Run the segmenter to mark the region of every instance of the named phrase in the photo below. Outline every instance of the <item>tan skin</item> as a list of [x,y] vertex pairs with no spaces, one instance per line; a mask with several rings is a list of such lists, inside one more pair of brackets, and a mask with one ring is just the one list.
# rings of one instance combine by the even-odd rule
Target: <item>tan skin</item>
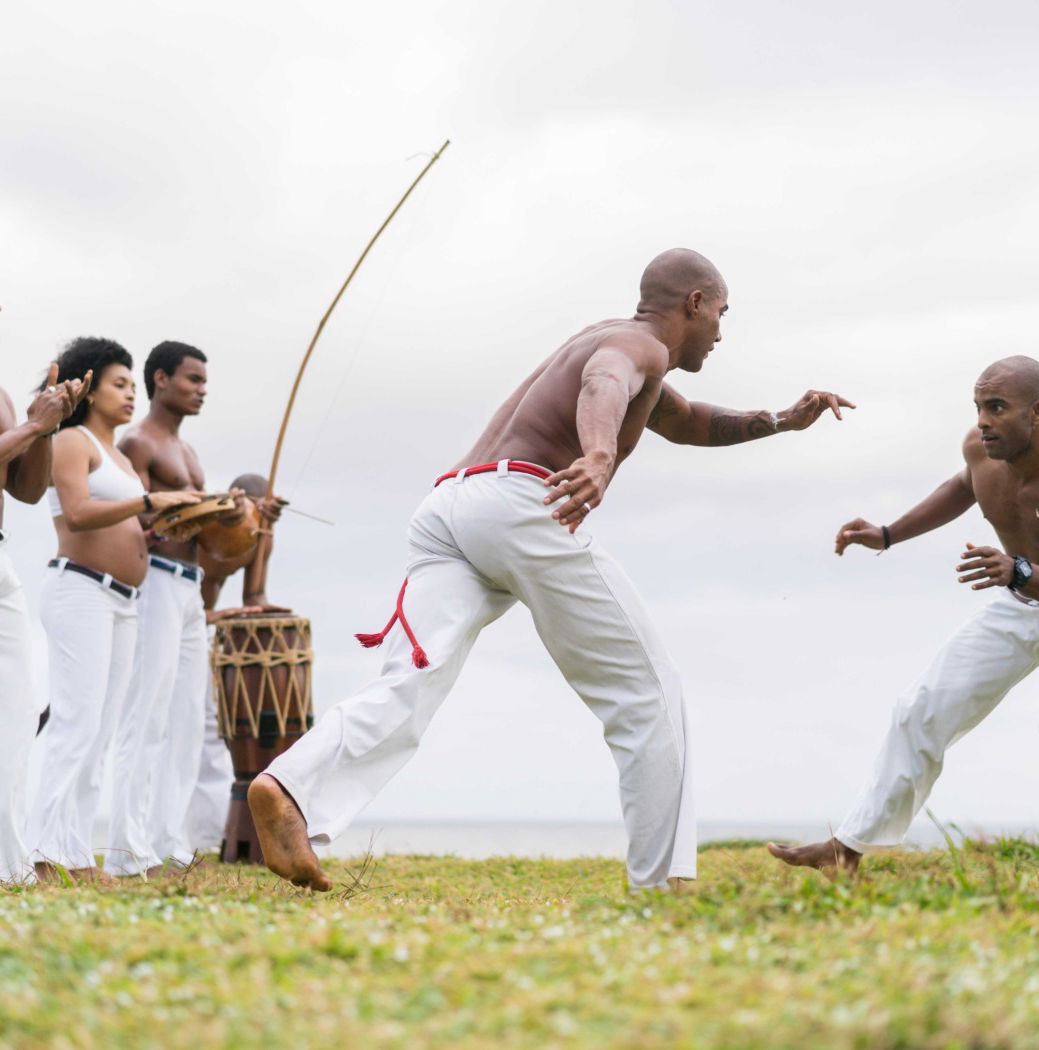
[[[89,474],[101,465],[101,456],[91,439],[76,428],[66,428],[53,439],[52,479],[64,513],[52,518],[58,539],[58,556],[111,575],[116,580],[137,587],[143,580],[146,569],[146,550],[144,536],[138,517],[144,510],[144,497],[116,501],[92,499],[89,490]],[[89,406],[83,425],[100,441],[117,466],[133,478],[132,464],[115,448],[115,431],[133,416],[135,392],[131,371],[123,364],[109,364],[91,386],[90,372],[84,379],[84,390]],[[112,884],[116,881],[95,867],[71,870],[69,874],[77,880]],[[156,509],[198,499],[192,492],[169,492],[156,495]],[[34,868],[40,881],[58,881],[59,874],[53,864],[39,861]]]
[[[561,503],[551,515],[573,533],[600,502],[621,463],[632,454],[646,428],[674,443],[704,446],[733,444],[773,434],[769,412],[734,412],[704,403],[689,402],[663,380],[667,372],[676,369],[698,373],[721,337],[720,322],[727,309],[727,289],[721,281],[715,290],[694,289],[679,307],[665,310],[644,301],[633,319],[600,322],[575,335],[538,368],[500,408],[474,446],[454,468],[508,458],[539,464],[554,472],[544,483],[550,489],[545,504]],[[777,413],[780,431],[806,429],[828,408],[840,419],[842,407],[855,407],[837,394],[810,390],[790,408]]]
[[[239,555],[228,558],[215,557],[200,546],[199,551],[199,563],[205,572],[201,588],[207,623],[212,624],[222,620],[250,614],[291,612],[288,608],[271,604],[266,597],[265,589],[267,560],[272,550],[272,535],[260,534],[251,548]],[[252,491],[245,489],[245,507],[255,506],[263,524],[268,527],[278,521],[285,502],[275,497],[268,499],[263,491]],[[223,585],[235,573],[244,569],[242,606],[220,609],[216,608]],[[262,559],[263,564],[257,567],[256,562]],[[251,571],[256,566],[259,572]]]
[[[63,513],[53,519],[58,538],[58,555],[105,573],[126,584],[137,586],[143,581],[146,569],[146,545],[138,517],[145,510],[143,497],[117,501],[93,499],[89,491],[89,474],[101,467],[101,456],[89,437],[75,428],[66,428],[54,438],[52,475]],[[90,406],[83,425],[100,441],[117,465],[131,477],[135,474],[131,463],[115,446],[115,430],[130,421],[134,408],[135,390],[131,371],[122,364],[112,364],[105,368],[88,396]],[[198,499],[194,492],[158,492],[152,501],[156,510]]]
[[86,395],[92,378],[89,372],[83,380],[72,380],[57,384],[58,364],[52,363],[43,389],[35,395],[28,409],[26,422],[18,425],[13,402],[7,392],[0,388],[0,528],[3,524],[4,498],[5,491],[20,502],[35,504],[42,498],[50,482],[52,459],[51,436],[63,420],[72,414]]
[[[955,567],[958,582],[979,591],[1012,583],[1015,555],[1025,556],[1033,565],[1033,580],[1019,591],[1025,597],[1039,599],[1039,401],[1035,385],[1023,384],[1012,365],[997,364],[985,371],[975,387],[976,424],[962,443],[965,467],[888,527],[892,546],[949,523],[977,503],[996,533],[1004,549],[967,542]],[[797,848],[771,843],[767,846],[772,855],[792,865],[814,867],[831,874],[840,870],[855,873],[862,854],[833,839]],[[838,556],[855,544],[877,551],[885,549],[882,528],[858,517],[842,526],[837,535],[835,549]]]
[[[728,288],[711,264],[694,254],[677,250],[654,259],[643,278],[642,296],[634,318],[596,323],[575,335],[538,367],[499,409],[477,441],[456,467],[513,459],[539,464],[551,470],[544,502],[555,521],[573,533],[601,502],[621,462],[631,455],[646,428],[675,443],[698,445],[734,444],[775,433],[768,412],[734,412],[709,405],[689,402],[663,381],[669,370],[698,372],[721,339],[721,319],[727,310]],[[261,773],[249,788],[249,799],[267,866],[293,883],[321,891],[332,887],[308,841],[305,820],[293,801],[273,777]],[[836,394],[811,390],[789,409],[779,413],[779,430],[800,430],[812,425],[828,408],[840,419],[842,407],[855,407]]]
[[[193,448],[178,435],[183,418],[200,413],[206,395],[207,373],[205,363],[194,357],[186,356],[170,376],[158,369],[154,377],[155,388],[146,418],[129,429],[119,446],[130,461],[153,501],[163,492],[188,490],[200,495],[205,485],[204,472]],[[167,539],[153,539],[149,547],[152,553],[194,565],[198,559],[198,547],[195,539],[179,542]],[[238,524],[242,516],[240,506],[221,519],[228,525]]]

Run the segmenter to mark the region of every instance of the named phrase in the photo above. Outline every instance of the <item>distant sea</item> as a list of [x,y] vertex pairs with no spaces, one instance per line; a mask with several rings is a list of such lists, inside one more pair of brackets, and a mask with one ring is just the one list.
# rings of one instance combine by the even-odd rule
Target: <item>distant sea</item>
[[[329,848],[321,851],[325,856],[348,857],[363,855],[370,850],[375,855],[394,854],[453,855],[467,860],[509,855],[561,859],[589,856],[624,858],[627,838],[620,822],[587,823],[517,822],[388,822],[357,822]],[[825,823],[742,822],[702,821],[698,824],[700,844],[735,839],[766,840],[803,843],[822,840],[832,833]],[[990,821],[947,826],[957,844],[965,837],[993,839],[1003,835],[1036,838],[1036,828]],[[941,832],[930,822],[917,822],[911,829],[906,845],[934,849],[945,845]]]

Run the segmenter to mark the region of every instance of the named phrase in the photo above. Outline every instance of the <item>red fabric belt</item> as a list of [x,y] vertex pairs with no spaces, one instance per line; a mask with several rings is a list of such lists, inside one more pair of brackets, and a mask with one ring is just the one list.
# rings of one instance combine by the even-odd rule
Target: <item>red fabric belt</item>
[[[467,476],[499,471],[499,463],[488,463],[446,473],[437,478],[434,487],[461,474]],[[527,474],[546,479],[550,476],[551,472],[539,466],[520,461],[510,461],[507,467],[508,471]]]
[[[398,620],[412,645],[412,660],[415,667],[421,669],[429,665],[428,656],[419,644],[406,618],[403,607],[403,602],[408,582],[406,578],[399,592],[394,614],[381,632],[374,634],[355,634],[356,639],[366,648],[377,647],[383,643],[387,634]],[[499,471],[499,463],[489,463],[464,468],[446,473],[437,478],[434,484],[434,488],[444,482],[460,475],[464,477]],[[552,472],[539,466],[520,461],[511,461],[507,462],[507,471],[531,475],[546,480]]]

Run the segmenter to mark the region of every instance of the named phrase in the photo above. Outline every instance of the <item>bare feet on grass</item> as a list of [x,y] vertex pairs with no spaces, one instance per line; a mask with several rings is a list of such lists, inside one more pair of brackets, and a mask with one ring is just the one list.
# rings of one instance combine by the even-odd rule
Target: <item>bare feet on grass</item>
[[767,843],[768,851],[775,857],[792,866],[806,866],[818,869],[831,878],[839,871],[855,875],[862,855],[846,846],[834,837],[827,841],[799,847],[785,846],[772,842]]
[[[106,874],[99,868],[95,866],[81,868],[65,869],[65,873],[77,884],[92,884],[102,886],[112,886],[117,885],[117,881],[113,876]],[[49,862],[38,862],[34,864],[34,870],[39,883],[59,884],[65,881],[59,866]]]
[[292,799],[276,780],[268,774],[259,774],[249,787],[248,802],[256,827],[265,863],[271,871],[297,885],[320,891],[329,891],[333,884],[321,869],[318,859],[310,845],[305,822],[300,811]]

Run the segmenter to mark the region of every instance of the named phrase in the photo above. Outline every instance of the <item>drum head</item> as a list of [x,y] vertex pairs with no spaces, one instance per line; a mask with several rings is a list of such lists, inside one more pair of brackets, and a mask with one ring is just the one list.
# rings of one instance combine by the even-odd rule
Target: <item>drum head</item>
[[175,542],[185,542],[193,538],[206,524],[219,519],[235,509],[235,499],[228,493],[210,494],[195,504],[182,504],[163,511],[153,519],[152,527],[155,532]]

